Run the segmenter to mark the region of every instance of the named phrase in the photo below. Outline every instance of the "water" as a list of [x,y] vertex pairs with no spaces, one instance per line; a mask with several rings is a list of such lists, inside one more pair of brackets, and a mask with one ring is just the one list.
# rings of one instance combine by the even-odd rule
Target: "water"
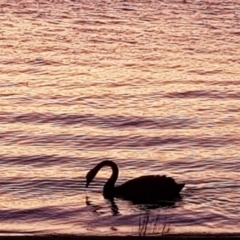
[[[34,233],[69,233],[91,235],[138,235],[141,231],[140,226],[149,215],[148,235],[164,232],[177,233],[201,233],[238,232],[240,228],[239,218],[240,172],[239,138],[240,56],[239,44],[240,28],[240,6],[238,1],[196,0],[186,2],[179,0],[159,1],[155,0],[75,1],[13,1],[1,1],[0,8],[0,94],[1,98],[0,109],[0,200],[1,232]],[[177,182],[185,182],[186,186],[182,192],[182,201],[176,202],[173,208],[148,209],[119,199],[113,205],[102,197],[102,186],[111,173],[109,169],[103,169],[85,193],[85,176],[88,170],[104,159],[114,160],[120,167],[118,184],[137,176],[151,174],[166,174],[175,178]]]

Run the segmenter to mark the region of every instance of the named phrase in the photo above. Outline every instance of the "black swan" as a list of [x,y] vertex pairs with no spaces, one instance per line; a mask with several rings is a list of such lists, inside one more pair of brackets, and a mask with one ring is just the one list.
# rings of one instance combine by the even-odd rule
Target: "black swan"
[[177,184],[174,179],[170,177],[155,175],[151,175],[138,177],[128,181],[121,185],[116,187],[114,186],[116,181],[118,177],[119,170],[117,165],[112,161],[106,160],[98,164],[86,174],[86,187],[88,187],[100,169],[105,166],[109,166],[112,170],[112,174],[104,186],[103,190],[103,194],[104,198],[108,199],[112,199],[115,197],[135,201],[145,201],[149,202],[158,200],[173,200],[181,196],[179,194],[184,187],[185,183]]

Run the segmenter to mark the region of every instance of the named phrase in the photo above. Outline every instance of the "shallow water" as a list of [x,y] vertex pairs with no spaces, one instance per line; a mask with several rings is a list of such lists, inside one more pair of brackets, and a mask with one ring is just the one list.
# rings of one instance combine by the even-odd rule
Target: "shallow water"
[[[145,219],[149,216],[147,234],[195,232],[239,232],[240,160],[239,153],[240,137],[239,101],[240,95],[239,66],[240,6],[238,1],[218,1],[195,0],[143,1],[95,1],[13,1],[0,1],[0,98],[0,202],[1,232],[70,233],[92,235],[139,235]],[[151,174],[166,174],[186,184],[180,201],[170,208],[147,209],[116,198],[115,205],[103,199],[101,192],[103,185],[110,173],[109,169],[102,169],[89,190],[85,192],[85,176],[87,171],[106,158],[119,164],[120,172],[118,184],[137,176]]]

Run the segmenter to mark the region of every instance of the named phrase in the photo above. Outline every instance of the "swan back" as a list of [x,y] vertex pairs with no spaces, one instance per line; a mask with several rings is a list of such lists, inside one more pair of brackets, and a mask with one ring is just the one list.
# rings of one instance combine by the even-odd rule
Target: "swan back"
[[122,197],[126,199],[140,199],[144,200],[163,199],[161,200],[168,199],[172,199],[179,196],[180,191],[181,191],[185,184],[177,184],[174,179],[170,177],[155,175],[150,175],[148,176],[144,176],[133,179],[128,181],[120,186],[115,188],[115,196]]

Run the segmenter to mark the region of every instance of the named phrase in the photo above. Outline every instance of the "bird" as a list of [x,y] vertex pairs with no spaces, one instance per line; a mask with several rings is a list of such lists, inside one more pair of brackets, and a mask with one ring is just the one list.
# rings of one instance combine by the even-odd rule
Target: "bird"
[[106,160],[99,163],[86,174],[86,189],[93,180],[97,174],[99,170],[105,166],[111,167],[112,173],[110,177],[105,184],[103,188],[103,195],[105,199],[110,199],[119,198],[131,201],[137,203],[150,203],[160,201],[168,201],[175,200],[180,197],[180,193],[186,183],[176,183],[174,179],[170,177],[166,177],[165,175],[153,175],[141,176],[130,180],[126,182],[119,186],[115,186],[118,177],[119,171],[117,164],[114,161]]

